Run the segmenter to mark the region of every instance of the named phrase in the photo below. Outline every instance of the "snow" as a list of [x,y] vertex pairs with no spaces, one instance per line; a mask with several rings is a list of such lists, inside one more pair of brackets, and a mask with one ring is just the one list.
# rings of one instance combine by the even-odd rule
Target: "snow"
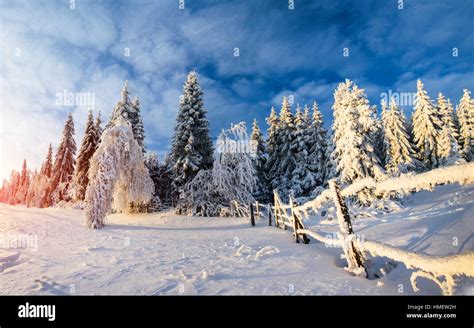
[[[308,245],[295,243],[291,232],[267,226],[267,220],[257,220],[257,227],[250,227],[248,219],[241,218],[187,217],[168,212],[145,214],[116,214],[107,216],[108,225],[99,231],[85,228],[81,210],[57,208],[40,209],[0,204],[0,294],[31,294],[78,295],[82,294],[209,295],[312,294],[316,295],[393,294],[415,295],[410,279],[414,270],[400,263],[382,263],[381,278],[371,280],[356,276],[345,270],[346,262],[340,258],[341,250],[313,240]],[[386,244],[403,250],[431,256],[451,255],[474,249],[473,231],[474,185],[440,185],[431,192],[424,191],[402,198],[403,209],[378,217],[353,220],[354,233],[364,239]],[[337,222],[324,222],[309,220],[306,227],[329,239],[338,229]],[[8,236],[31,236],[37,236],[37,246],[25,244],[9,250],[2,241]],[[442,294],[439,285],[420,276],[417,281],[418,294]],[[455,294],[472,294],[474,290],[474,278],[459,277]]]

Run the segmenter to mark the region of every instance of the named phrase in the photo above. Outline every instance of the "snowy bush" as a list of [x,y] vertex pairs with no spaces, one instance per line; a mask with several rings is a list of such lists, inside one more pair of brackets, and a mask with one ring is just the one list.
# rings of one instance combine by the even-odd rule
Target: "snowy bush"
[[117,211],[129,210],[129,203],[144,203],[150,201],[154,188],[143,158],[142,149],[135,139],[130,124],[124,118],[120,117],[115,120],[113,125],[104,131],[100,145],[92,157],[89,178],[90,183],[86,191],[86,207],[85,214],[87,226],[94,229],[104,227],[106,214],[111,208]]

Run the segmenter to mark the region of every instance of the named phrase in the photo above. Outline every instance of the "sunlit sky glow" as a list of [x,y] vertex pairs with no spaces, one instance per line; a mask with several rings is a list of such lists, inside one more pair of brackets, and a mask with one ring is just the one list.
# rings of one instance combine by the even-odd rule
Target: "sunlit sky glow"
[[[103,119],[107,119],[119,97],[124,80],[129,79],[131,93],[140,96],[146,132],[147,148],[162,153],[168,150],[182,84],[189,70],[197,69],[205,94],[205,106],[208,110],[213,137],[232,122],[258,120],[263,130],[267,128],[264,121],[272,105],[280,106],[282,95],[292,94],[300,105],[318,100],[328,125],[331,119],[332,94],[338,82],[349,77],[367,91],[371,103],[379,105],[380,93],[389,91],[414,92],[418,76],[422,79],[432,99],[441,90],[457,104],[463,88],[474,89],[474,41],[473,32],[474,2],[470,0],[437,1],[433,0],[404,0],[404,10],[397,9],[398,0],[375,1],[295,1],[295,10],[289,10],[287,0],[231,1],[185,1],[185,10],[179,10],[179,0],[91,1],[77,0],[73,11],[68,0],[48,1],[18,1],[0,0],[1,44],[0,179],[7,177],[12,169],[19,169],[24,157],[32,167],[39,166],[44,158],[49,141],[57,146],[64,121],[69,110],[73,113],[76,126],[76,142],[80,144],[88,107],[84,106],[66,106],[56,103],[56,94],[65,91],[95,93],[95,111],[101,110]],[[349,48],[350,57],[343,57],[343,47]],[[459,48],[459,57],[453,57],[451,50]],[[130,48],[130,57],[124,56],[125,48]],[[234,57],[234,48],[239,48],[240,56]]]

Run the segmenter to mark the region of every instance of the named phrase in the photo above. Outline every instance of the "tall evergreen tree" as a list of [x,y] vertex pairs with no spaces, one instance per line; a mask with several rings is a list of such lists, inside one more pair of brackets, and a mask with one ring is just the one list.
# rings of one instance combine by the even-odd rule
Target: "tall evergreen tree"
[[437,101],[437,109],[441,119],[441,128],[438,140],[438,145],[437,149],[438,153],[438,157],[441,165],[447,165],[455,163],[460,160],[460,156],[458,144],[459,135],[452,103],[440,92]]
[[69,113],[63,131],[61,140],[56,153],[52,172],[51,183],[51,203],[57,203],[62,200],[69,200],[68,191],[74,172],[75,164],[76,142],[75,144],[74,136],[75,132],[73,120],[71,113]]
[[9,181],[9,191],[7,196],[7,200],[8,204],[13,205],[19,204],[18,203],[17,194],[20,188],[21,174],[14,170],[11,173]]
[[89,182],[89,177],[88,177],[90,165],[90,160],[92,157],[98,146],[98,139],[96,133],[92,111],[89,111],[86,124],[85,132],[83,137],[78,155],[73,179],[72,188],[73,199],[76,201],[83,201],[85,197],[85,192]]
[[97,145],[101,142],[100,141],[103,131],[101,124],[102,124],[100,113],[100,110],[95,120],[94,126],[96,138],[96,143]]
[[121,92],[121,97],[115,106],[112,112],[110,119],[105,128],[106,129],[110,128],[117,121],[118,117],[122,117],[132,125],[132,131],[133,129],[132,117],[134,116],[134,109],[131,102],[128,87],[128,81],[125,81],[124,85]]
[[180,193],[184,185],[193,179],[200,170],[205,169],[211,169],[213,162],[213,147],[209,132],[209,123],[206,117],[207,113],[203,106],[203,93],[199,84],[196,71],[193,71],[188,74],[187,79],[183,86],[183,94],[180,98],[179,109],[172,141],[171,160],[173,164],[173,184],[175,192]]
[[265,171],[265,166],[267,158],[266,155],[266,149],[263,134],[259,127],[256,119],[254,119],[252,127],[252,132],[250,138],[251,145],[253,153],[252,161],[254,166],[257,179],[255,187],[253,194],[256,199],[260,201],[268,201],[270,196],[268,193],[268,189]]
[[374,116],[374,109],[370,106],[364,90],[358,88],[351,80],[346,80],[345,83],[340,83],[334,94],[335,101],[333,106],[334,114],[333,132],[334,150],[333,155],[335,162],[337,173],[343,182],[350,183],[360,178],[369,177],[378,177],[383,175],[383,170],[380,166],[380,161],[376,154],[373,140],[376,129],[376,120]]
[[40,173],[41,174],[49,178],[51,178],[52,174],[53,161],[53,157],[52,146],[50,142],[48,149],[47,155],[43,163],[41,168]]
[[295,159],[295,151],[291,147],[294,136],[295,127],[294,122],[294,117],[291,109],[291,105],[286,97],[284,97],[279,117],[279,123],[277,145],[277,160],[273,165],[272,170],[270,173],[273,178],[271,182],[273,189],[278,189],[283,199],[287,199],[289,195],[291,188],[292,177],[296,162]]
[[140,103],[138,97],[136,96],[133,100],[131,104],[130,121],[132,125],[132,129],[134,134],[134,136],[142,150],[143,153],[147,152],[146,151],[145,142],[144,144],[145,136],[144,127],[140,110]]
[[465,88],[463,91],[463,95],[457,107],[457,115],[459,123],[460,129],[460,142],[462,154],[466,161],[472,161],[473,157],[474,147],[474,101],[471,97],[471,92]]
[[331,128],[327,131],[327,135],[325,141],[326,146],[324,154],[324,175],[323,186],[327,186],[329,180],[333,179],[337,177],[337,169],[335,155],[334,132]]
[[291,188],[295,197],[308,197],[315,188],[318,182],[317,175],[315,171],[315,163],[313,160],[311,150],[314,140],[312,140],[313,134],[311,127],[311,120],[309,116],[309,108],[305,105],[304,114],[298,104],[295,116],[294,125],[295,123],[295,130],[293,131],[293,135],[291,147],[294,154],[295,162],[295,167],[292,176]]
[[265,165],[266,179],[268,183],[268,192],[271,198],[274,186],[272,182],[275,178],[275,173],[274,166],[276,166],[279,158],[278,147],[278,143],[280,127],[280,121],[278,116],[274,107],[272,106],[271,110],[270,115],[266,120],[268,127],[267,132],[268,136],[267,141],[267,149],[268,157]]
[[[105,128],[107,129],[111,127],[117,120],[120,117],[124,118],[131,126],[135,139],[138,143],[141,148],[143,153],[147,152],[146,151],[144,141],[145,136],[143,123],[140,110],[140,103],[138,97],[136,97],[132,100],[130,100],[130,95],[128,87],[128,81],[125,81],[124,85],[121,92],[121,97],[120,99],[114,108],[111,116]],[[100,126],[100,122],[96,122],[97,132],[100,136],[102,133]]]
[[30,184],[30,172],[28,169],[26,159],[24,159],[22,166],[22,171],[21,169],[18,191],[16,195],[17,199],[17,202],[21,204],[25,204],[29,186]]
[[29,174],[26,159],[24,159],[22,166],[22,168],[20,180],[20,185],[21,187],[26,186],[29,184]]
[[327,162],[326,164],[327,140],[327,132],[323,125],[323,116],[319,109],[318,105],[315,100],[312,107],[313,112],[311,122],[309,126],[311,132],[310,143],[311,144],[310,151],[310,162],[312,163],[314,172],[315,174],[316,184],[313,188],[317,186],[323,186],[326,174]]
[[399,109],[394,99],[392,97],[390,104],[390,109],[388,110],[387,105],[384,100],[382,103],[382,117],[384,148],[385,150],[386,168],[388,172],[394,175],[399,175],[400,173],[404,173],[415,170],[419,166],[419,162],[415,158],[415,152],[411,143],[409,135],[407,131],[407,125],[405,115]]
[[418,156],[427,169],[431,169],[437,167],[439,163],[438,154],[438,149],[437,151],[440,128],[442,124],[436,109],[426,91],[422,82],[418,78],[417,85],[417,94],[416,94],[414,111],[412,117],[413,128],[412,129],[415,143],[418,150]]

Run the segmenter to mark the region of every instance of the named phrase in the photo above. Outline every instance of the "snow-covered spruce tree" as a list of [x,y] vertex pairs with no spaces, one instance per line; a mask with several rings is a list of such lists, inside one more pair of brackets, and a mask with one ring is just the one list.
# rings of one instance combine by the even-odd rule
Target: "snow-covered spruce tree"
[[18,204],[17,199],[17,193],[20,187],[20,183],[21,177],[20,173],[14,170],[13,170],[10,175],[9,184],[9,191],[7,197],[7,203],[11,205],[16,205]]
[[451,103],[440,91],[437,101],[437,109],[440,116],[442,125],[438,141],[438,146],[437,148],[440,165],[451,165],[460,162],[461,159],[458,142],[459,138],[458,128],[456,122],[454,111]]
[[382,115],[383,137],[387,172],[395,176],[415,170],[420,164],[415,157],[415,152],[411,143],[407,128],[406,117],[399,109],[393,97],[390,102],[390,109],[388,109],[385,100],[382,101]]
[[459,123],[460,129],[460,143],[462,155],[465,160],[469,162],[474,158],[474,99],[471,99],[471,92],[465,88],[463,91],[463,95],[457,107],[457,115]]
[[333,107],[334,113],[333,134],[334,150],[333,154],[336,166],[336,170],[338,175],[344,183],[351,183],[359,178],[372,177],[378,178],[384,175],[383,170],[380,166],[380,162],[375,151],[373,137],[376,130],[376,121],[374,117],[374,110],[369,104],[364,90],[358,88],[351,80],[347,80],[343,83],[340,83],[334,94],[335,101]]
[[286,97],[283,98],[282,106],[279,117],[279,124],[276,154],[277,156],[276,161],[273,165],[270,175],[272,178],[271,184],[273,189],[278,189],[282,200],[287,201],[288,199],[291,188],[293,171],[296,164],[295,153],[291,146],[293,141],[295,128],[294,121],[294,117],[291,109],[291,105]]
[[196,71],[193,71],[188,74],[187,79],[183,86],[183,93],[180,99],[179,108],[172,140],[171,160],[173,165],[173,188],[176,193],[175,197],[179,199],[179,194],[182,190],[184,185],[193,179],[200,170],[204,170],[212,168],[213,160],[213,148],[209,130],[209,123],[206,117],[207,112],[203,106],[203,93],[199,84]]
[[330,180],[337,177],[337,170],[336,165],[335,154],[334,149],[335,151],[334,140],[334,132],[332,129],[328,129],[325,141],[326,143],[326,147],[324,155],[324,178],[323,187],[327,187]]
[[[121,117],[128,121],[131,125],[132,123],[131,117],[133,116],[134,109],[131,102],[128,87],[128,81],[125,81],[123,88],[122,88],[120,100],[117,103],[113,109],[112,113],[106,126],[105,125],[105,129],[110,128],[116,122],[119,117]],[[133,131],[133,125],[132,126]]]
[[278,116],[274,107],[271,108],[270,116],[266,120],[269,127],[267,130],[268,137],[267,142],[267,152],[268,156],[265,165],[265,170],[266,178],[268,189],[268,193],[272,199],[273,190],[275,185],[273,183],[276,177],[275,174],[276,173],[274,168],[277,164],[279,159],[278,147],[278,143],[280,127],[280,122]]
[[25,158],[22,165],[22,169],[20,175],[20,180],[17,193],[16,194],[16,203],[21,204],[25,204],[31,177],[30,176],[30,172],[28,169],[26,160]]
[[[310,161],[313,166],[313,172],[315,173],[316,185],[311,187],[314,188],[318,186],[322,186],[324,184],[326,173],[326,169],[331,169],[327,165],[326,154],[328,145],[327,144],[327,132],[323,125],[323,116],[319,109],[318,105],[315,100],[312,107],[312,118],[309,126],[311,133],[309,142],[311,146],[310,149]],[[305,111],[305,116],[308,116],[306,109]]]
[[140,110],[140,105],[139,98],[136,96],[133,100],[131,104],[131,110],[129,119],[132,125],[134,136],[138,143],[142,149],[142,152],[145,153],[146,151],[145,143],[144,142],[145,138],[145,134],[144,127]]
[[77,158],[76,165],[71,190],[71,194],[74,201],[83,201],[85,196],[85,191],[89,182],[88,175],[90,164],[90,160],[92,157],[98,146],[97,142],[98,140],[96,133],[92,111],[89,111],[87,119],[85,131]]
[[268,192],[268,183],[266,179],[265,169],[266,159],[267,161],[265,143],[264,139],[263,134],[259,127],[256,119],[254,119],[252,126],[252,132],[250,137],[250,141],[252,149],[253,155],[253,161],[257,180],[255,188],[253,194],[256,199],[263,202],[268,202],[271,196]]
[[428,170],[436,167],[439,165],[438,150],[437,151],[440,130],[442,123],[434,105],[432,101],[429,97],[420,79],[417,80],[417,93],[415,99],[415,104],[412,119],[413,128],[412,129],[415,143],[417,148],[419,160],[420,160]]
[[293,196],[296,198],[303,198],[308,197],[312,190],[316,187],[317,181],[316,175],[314,171],[314,164],[310,155],[311,154],[312,138],[312,132],[310,128],[310,123],[308,109],[305,105],[305,115],[301,110],[300,106],[298,104],[294,119],[295,128],[291,142],[291,147],[293,154],[294,152],[295,166],[292,175],[291,188],[293,191]]
[[71,113],[69,113],[63,131],[61,140],[56,153],[52,173],[50,191],[51,189],[51,201],[53,205],[63,200],[68,201],[70,198],[68,194],[69,187],[74,173],[75,165],[76,144],[74,138],[75,133],[73,119]]
[[50,205],[48,201],[50,193],[50,178],[40,172],[39,172],[33,176],[28,192],[27,201],[26,205],[29,207],[35,207],[42,208],[46,207]]
[[101,124],[102,124],[100,113],[100,111],[99,111],[95,120],[94,126],[96,138],[96,144],[99,145],[103,131]]
[[90,228],[97,229],[104,226],[106,215],[112,207],[115,211],[128,211],[130,203],[146,203],[151,199],[154,188],[148,170],[145,165],[142,150],[134,137],[132,128],[130,123],[122,117],[117,117],[104,132],[98,148],[92,157],[89,173],[89,185],[86,191],[86,206],[85,213],[86,225]]
[[52,174],[53,164],[53,154],[51,142],[49,145],[47,154],[45,159],[42,164],[41,168],[40,173],[41,174],[49,178],[51,178]]
[[253,163],[252,152],[246,147],[242,147],[242,145],[248,145],[249,141],[245,121],[231,126],[229,130],[223,131],[220,135],[217,142],[217,149],[218,155],[214,162],[212,169],[204,170],[200,170],[193,180],[184,186],[184,192],[182,193],[181,212],[191,215],[208,216],[239,216],[239,208],[235,208],[242,206],[247,207],[249,203],[255,202],[252,192],[255,186],[256,182],[255,168]]

